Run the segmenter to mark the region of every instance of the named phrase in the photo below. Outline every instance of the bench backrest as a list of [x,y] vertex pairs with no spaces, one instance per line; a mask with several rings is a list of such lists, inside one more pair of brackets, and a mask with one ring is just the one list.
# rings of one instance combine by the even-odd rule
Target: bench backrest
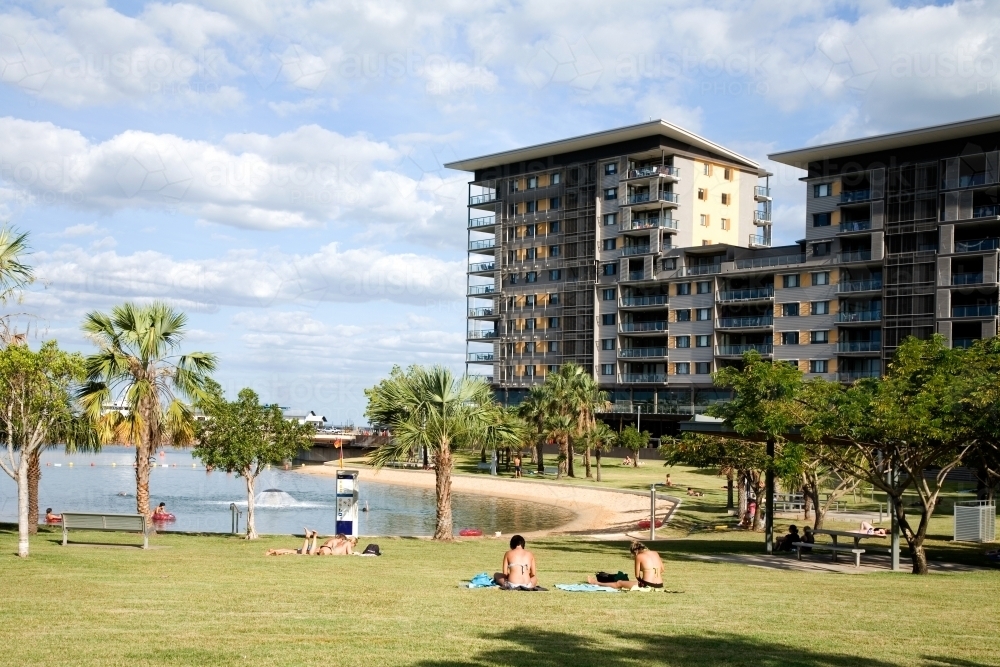
[[140,514],[107,514],[85,513],[65,513],[61,515],[64,528],[99,530],[146,532],[147,526],[146,517]]

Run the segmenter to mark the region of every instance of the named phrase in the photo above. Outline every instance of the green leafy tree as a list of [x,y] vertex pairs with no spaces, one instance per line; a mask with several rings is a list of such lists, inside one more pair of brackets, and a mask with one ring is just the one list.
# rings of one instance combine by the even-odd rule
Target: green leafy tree
[[197,442],[192,453],[208,466],[233,473],[246,481],[248,509],[246,527],[246,539],[250,540],[258,538],[255,525],[255,483],[258,476],[270,465],[278,465],[295,457],[298,451],[309,449],[313,444],[314,426],[283,418],[282,410],[276,405],[262,405],[257,394],[247,387],[241,390],[236,401],[231,402],[224,400],[219,387],[214,385],[211,399],[202,402],[202,407],[207,418],[197,426]]
[[577,429],[577,422],[573,415],[557,412],[546,417],[543,433],[546,439],[556,443],[559,448],[557,475],[557,479],[568,473],[568,461],[571,457],[570,450],[570,441]]
[[450,540],[453,536],[453,526],[451,496],[451,481],[453,466],[453,449],[472,446],[485,440],[487,428],[499,418],[490,386],[482,381],[464,377],[456,377],[445,367],[422,368],[414,366],[405,371],[397,367],[376,386],[365,390],[368,401],[366,416],[372,424],[387,425],[393,433],[390,441],[376,449],[368,458],[375,467],[381,467],[424,447],[435,455],[436,522],[434,540]]
[[629,425],[618,435],[618,442],[620,446],[633,452],[633,466],[638,467],[639,452],[642,448],[647,447],[652,435],[647,431],[640,432],[635,426]]
[[618,441],[618,435],[609,425],[602,421],[596,421],[590,429],[583,434],[583,439],[589,449],[593,450],[595,454],[596,468],[596,482],[602,482],[601,466],[602,458],[603,453],[610,450]]
[[167,305],[159,302],[146,305],[125,303],[114,308],[110,314],[95,312],[88,314],[83,324],[83,331],[100,349],[86,358],[87,381],[80,391],[79,398],[85,412],[97,429],[102,441],[134,445],[136,452],[136,500],[138,513],[150,516],[149,499],[150,460],[157,449],[168,444],[181,446],[193,443],[194,424],[190,403],[207,399],[206,385],[210,375],[216,368],[216,356],[203,352],[176,355],[185,333],[188,318]]
[[24,557],[29,556],[29,462],[43,449],[53,443],[88,442],[91,433],[85,421],[79,418],[73,400],[74,390],[84,377],[83,357],[60,350],[55,342],[45,342],[37,352],[24,345],[9,345],[0,349],[0,436],[4,440],[5,453],[0,458],[0,467],[16,482],[18,494],[18,555]]

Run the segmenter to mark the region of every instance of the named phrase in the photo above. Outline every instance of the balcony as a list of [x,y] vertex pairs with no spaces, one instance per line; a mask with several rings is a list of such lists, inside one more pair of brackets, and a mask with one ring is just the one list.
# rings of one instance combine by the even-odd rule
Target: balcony
[[852,383],[859,380],[871,378],[879,378],[881,374],[878,370],[865,370],[861,371],[847,371],[837,373],[838,382],[848,383]]
[[749,247],[770,247],[771,243],[771,239],[765,236],[761,235],[749,235]]
[[646,333],[665,332],[667,329],[667,321],[652,321],[648,322],[621,322],[618,330],[622,333]]
[[467,354],[467,362],[472,363],[492,363],[494,360],[494,352],[476,352]]
[[976,218],[995,217],[1000,216],[1000,205],[988,205],[984,206],[979,206],[973,207],[972,217]]
[[496,220],[495,216],[487,216],[483,217],[479,217],[470,219],[468,225],[470,229],[485,227],[491,227],[496,225]]
[[478,308],[471,308],[468,312],[470,318],[488,318],[499,317],[499,313],[495,311],[495,309],[491,307],[482,307]]
[[769,344],[747,344],[743,345],[722,345],[716,346],[716,356],[742,356],[744,353],[754,351],[763,356],[768,356],[773,354],[773,345]]
[[752,316],[750,317],[733,317],[719,318],[716,324],[717,328],[737,329],[756,328],[767,328],[773,325],[773,316]]
[[870,261],[872,258],[872,254],[870,250],[864,250],[860,251],[840,252],[840,261],[843,263]]
[[644,383],[648,384],[655,383],[666,383],[667,379],[667,374],[623,374],[619,376],[619,381],[625,383]]
[[767,201],[771,199],[770,191],[770,187],[759,186],[755,186],[754,191],[754,196],[757,201]]
[[952,349],[966,349],[973,346],[976,341],[981,339],[971,338],[955,338],[952,342]]
[[839,230],[841,233],[860,232],[871,230],[872,226],[871,220],[855,220],[857,221],[844,222],[839,225]]
[[486,239],[471,241],[469,243],[469,251],[484,254],[493,254],[496,242],[494,237],[490,239]]
[[490,340],[499,338],[499,332],[495,330],[473,330],[468,332],[468,340]]
[[881,310],[866,310],[868,311],[846,312],[841,312],[837,314],[836,322],[840,323],[879,322],[882,318],[882,314]]
[[626,206],[631,206],[652,203],[662,203],[677,204],[679,201],[679,195],[671,192],[660,192],[652,195],[647,192],[627,195],[621,199],[620,204]]
[[682,267],[680,276],[696,276],[720,273],[722,269],[721,264],[708,264],[706,265]]
[[783,256],[735,260],[734,267],[738,270],[756,268],[763,268],[786,265],[804,263],[806,262],[806,256],[802,254]]
[[873,353],[881,351],[881,341],[840,341],[838,344],[837,352],[842,354],[853,353]]
[[645,217],[631,220],[625,227],[625,231],[632,230],[652,229],[656,228],[677,230],[679,224],[677,220],[667,216],[647,216]]
[[863,190],[843,191],[841,194],[840,204],[846,204],[864,202],[871,200],[871,190],[869,189]]
[[644,166],[637,169],[631,169],[626,172],[625,179],[649,178],[659,176],[670,177],[675,181],[679,176],[679,168],[671,166],[661,165]]
[[475,285],[469,287],[468,294],[473,296],[480,295],[488,295],[493,294],[497,291],[494,285]]
[[768,210],[758,210],[760,209],[754,211],[753,220],[754,224],[770,224],[771,220],[771,212]]
[[1000,239],[979,239],[977,240],[959,241],[955,243],[955,252],[959,253],[976,252],[994,250],[1000,247]]
[[627,273],[627,280],[632,281],[640,281],[644,279],[645,273],[641,269],[636,271],[631,271]]
[[652,252],[649,244],[644,245],[626,246],[621,249],[621,256],[633,256],[637,255],[648,254]]
[[847,293],[873,291],[881,291],[884,283],[879,279],[844,281],[837,284],[837,293]]
[[774,297],[774,293],[773,285],[768,287],[719,291],[717,295],[717,302],[742,302],[768,300]]
[[488,384],[493,384],[494,380],[494,376],[490,375],[470,375],[468,379],[475,380],[484,382]]
[[984,281],[984,275],[981,271],[980,273],[956,273],[952,274],[951,281],[951,285],[967,285],[982,284]]
[[667,295],[650,295],[652,296],[628,297],[622,297],[620,300],[620,307],[646,307],[665,306],[667,303]]
[[469,198],[469,206],[479,206],[496,202],[497,198],[496,191],[477,195],[471,195]]
[[485,262],[477,263],[469,265],[468,272],[471,273],[484,273],[491,272],[495,271],[496,263],[492,261],[490,262]]
[[648,358],[660,358],[668,356],[666,347],[650,347],[648,348],[620,348],[618,352],[618,357],[625,359]]
[[998,307],[996,304],[988,305],[956,306],[952,308],[952,318],[958,318],[985,317],[993,317],[997,315]]

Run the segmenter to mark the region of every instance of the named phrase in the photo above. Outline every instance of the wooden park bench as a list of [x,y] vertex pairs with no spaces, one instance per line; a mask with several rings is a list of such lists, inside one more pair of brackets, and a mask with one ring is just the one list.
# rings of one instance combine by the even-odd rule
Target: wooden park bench
[[854,555],[855,567],[860,567],[860,558],[861,554],[865,553],[865,549],[846,546],[835,545],[837,544],[796,542],[792,544],[797,550],[797,556],[798,560],[802,560],[802,552],[804,548],[812,550],[818,549],[821,550],[831,551],[833,555],[833,560],[836,561],[838,552],[849,552]]
[[143,549],[147,549],[149,528],[147,517],[140,514],[105,514],[62,512],[63,539],[62,543],[65,547],[68,542],[68,534],[70,529],[88,530],[111,532],[140,532],[143,537]]

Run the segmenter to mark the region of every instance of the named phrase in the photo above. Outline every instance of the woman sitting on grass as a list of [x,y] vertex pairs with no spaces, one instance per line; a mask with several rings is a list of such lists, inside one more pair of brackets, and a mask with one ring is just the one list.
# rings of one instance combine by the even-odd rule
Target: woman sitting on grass
[[634,560],[635,575],[637,582],[625,581],[599,582],[595,576],[588,577],[588,583],[604,587],[621,589],[646,588],[652,588],[659,589],[663,587],[663,582],[662,578],[663,568],[662,560],[657,552],[651,550],[642,543],[634,540],[629,548]]
[[342,534],[336,535],[317,547],[318,532],[305,528],[305,539],[300,549],[269,549],[265,554],[269,556],[294,555],[315,555],[319,556],[334,555],[354,555],[353,548],[357,542],[357,538],[348,538]]

